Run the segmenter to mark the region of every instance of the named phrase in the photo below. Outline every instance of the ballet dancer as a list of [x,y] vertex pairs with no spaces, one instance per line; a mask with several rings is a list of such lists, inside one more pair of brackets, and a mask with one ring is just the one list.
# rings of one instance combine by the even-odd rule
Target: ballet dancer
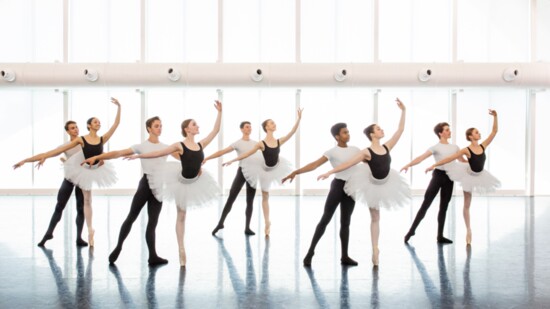
[[[240,161],[238,170],[230,189],[228,198],[222,212],[222,214],[216,227],[212,232],[214,236],[219,230],[224,228],[224,221],[231,210],[234,203],[244,184],[246,184],[246,208],[245,212],[246,218],[245,231],[243,232],[247,235],[256,235],[250,228],[250,223],[253,210],[253,203],[256,191],[245,178],[242,170],[247,169],[249,164],[257,164],[261,158],[257,153],[250,157]],[[240,155],[252,149],[259,142],[250,139],[251,129],[252,131],[251,123],[247,121],[242,121],[240,127],[243,137],[224,149],[220,150],[204,159],[204,163],[209,160],[222,156],[234,150]]]
[[175,200],[177,208],[176,233],[181,267],[186,267],[186,254],[184,245],[185,223],[187,210],[194,207],[203,207],[208,205],[219,195],[219,188],[213,177],[206,171],[201,168],[204,157],[203,149],[207,147],[219,132],[222,115],[222,105],[221,101],[215,101],[215,107],[218,113],[213,130],[201,141],[195,143],[195,136],[200,133],[198,123],[193,119],[187,119],[182,122],[181,128],[184,139],[160,150],[128,156],[127,159],[149,159],[163,157],[176,152],[180,158],[180,162],[167,162],[160,173],[154,173],[149,181],[153,188],[161,188],[164,182],[167,186],[163,191],[169,200]]
[[258,150],[262,150],[263,162],[259,164],[249,164],[249,168],[242,170],[246,180],[254,189],[259,181],[262,192],[262,208],[264,216],[265,226],[265,236],[269,237],[271,224],[269,216],[269,192],[270,188],[273,183],[281,183],[281,179],[292,171],[290,162],[286,159],[279,156],[281,146],[291,138],[297,130],[299,126],[303,109],[298,109],[296,122],[290,132],[280,139],[275,139],[274,134],[276,128],[276,124],[272,119],[268,119],[262,122],[262,127],[267,136],[262,141],[258,143],[249,151],[240,155],[236,158],[223,164],[223,166],[228,166],[233,162],[245,159],[257,152]]
[[463,216],[467,230],[466,241],[467,245],[471,245],[472,236],[470,222],[470,208],[472,197],[472,192],[486,193],[491,192],[500,186],[500,181],[484,168],[486,157],[485,151],[491,143],[496,135],[498,130],[498,123],[497,112],[494,110],[489,110],[489,114],[493,117],[493,126],[490,135],[480,145],[481,135],[476,128],[470,128],[466,130],[466,138],[471,144],[467,147],[462,149],[456,153],[441,160],[426,169],[426,172],[432,171],[437,167],[453,161],[460,157],[466,157],[468,163],[461,163],[452,165],[447,171],[449,178],[460,183],[463,189],[464,195],[464,201]]
[[80,145],[82,150],[71,156],[64,164],[65,178],[81,189],[82,189],[84,198],[84,211],[85,219],[88,230],[88,243],[92,248],[94,245],[94,237],[95,231],[92,224],[92,203],[91,190],[93,185],[101,187],[108,187],[114,184],[117,180],[116,174],[113,165],[106,161],[101,165],[99,161],[92,165],[81,165],[83,160],[96,155],[103,153],[103,146],[111,137],[116,130],[120,122],[121,105],[117,99],[111,97],[111,102],[117,106],[117,112],[114,123],[103,136],[98,136],[97,132],[101,129],[101,124],[98,118],[93,117],[87,120],[87,124],[88,134],[77,138],[66,144],[50,151],[37,155],[38,160],[44,160],[48,158],[56,156],[70,149]]
[[[447,173],[447,168],[453,164],[452,162],[445,165],[438,166],[432,174],[432,178],[425,193],[423,201],[409,230],[404,238],[404,242],[408,243],[409,239],[414,235],[417,228],[424,217],[431,204],[440,190],[440,203],[438,215],[438,221],[437,242],[440,244],[451,244],[453,241],[443,236],[443,233],[448,205],[451,200],[454,182],[449,177]],[[437,162],[444,158],[455,153],[459,150],[458,146],[448,143],[451,136],[451,132],[449,124],[445,122],[440,122],[434,128],[434,132],[440,141],[430,148],[423,154],[414,159],[400,170],[406,173],[409,168],[420,163],[432,155]],[[457,159],[464,161],[463,157]]]
[[385,133],[378,124],[372,124],[365,129],[364,133],[371,142],[370,147],[362,150],[351,159],[341,164],[330,171],[319,176],[318,179],[327,179],[331,174],[343,171],[363,161],[368,165],[360,164],[350,176],[344,187],[345,192],[349,195],[353,197],[356,202],[366,203],[369,208],[371,219],[371,225],[372,261],[375,268],[379,265],[379,249],[378,245],[380,230],[380,207],[387,208],[392,208],[403,206],[410,198],[410,189],[405,179],[399,175],[399,172],[390,168],[391,160],[390,152],[399,140],[404,130],[406,114],[406,109],[404,104],[397,98],[397,105],[401,111],[401,115],[398,128],[391,138],[386,143],[381,144],[380,140],[385,137]]
[[[145,237],[149,253],[148,264],[153,265],[165,264],[169,261],[158,256],[156,250],[156,228],[162,207],[162,188],[153,188],[150,184],[149,177],[161,169],[166,160],[166,156],[162,156],[158,158],[148,160],[142,159],[141,163],[143,174],[134,197],[128,214],[120,229],[117,245],[109,256],[109,263],[114,264],[121,252],[123,244],[130,232],[133,224],[139,215],[147,202],[148,223],[145,233]],[[159,137],[162,132],[162,123],[159,117],[156,116],[148,119],[145,123],[146,129],[149,135],[147,139],[140,144],[134,145],[126,149],[104,153],[87,159],[83,162],[92,165],[99,160],[108,160],[128,156],[134,154],[146,153],[164,149],[167,145],[159,141]]]
[[[349,257],[348,253],[349,235],[349,229],[351,218],[355,205],[355,201],[344,190],[345,183],[356,167],[352,167],[348,169],[335,174],[335,176],[331,183],[330,190],[326,199],[324,210],[323,214],[317,226],[307,253],[303,261],[304,266],[311,266],[311,264],[316,245],[322,237],[338,206],[340,203],[340,214],[341,265],[359,265],[356,261]],[[283,183],[288,180],[292,182],[297,175],[312,171],[330,160],[331,167],[336,167],[352,158],[360,153],[360,149],[354,146],[348,146],[350,134],[346,123],[337,123],[332,126],[330,131],[332,136],[336,141],[337,145],[327,151],[318,159],[294,171],[282,180]]]
[[[42,239],[38,244],[39,247],[44,247],[47,241],[53,238],[53,233],[56,226],[61,219],[63,211],[68,202],[73,191],[75,188],[76,208],[77,211],[76,222],[77,229],[76,246],[88,246],[87,242],[83,240],[81,236],[84,223],[84,197],[81,189],[65,178],[64,178],[57,195],[57,203],[48,228]],[[76,122],[71,120],[66,122],[64,127],[66,132],[69,136],[71,141],[78,138],[79,130]],[[26,159],[14,165],[14,169],[18,168],[27,162],[31,162],[40,161],[37,166],[39,168],[45,160],[39,155]],[[65,157],[60,159],[63,163],[74,154],[81,151],[80,147],[74,147],[64,152]]]

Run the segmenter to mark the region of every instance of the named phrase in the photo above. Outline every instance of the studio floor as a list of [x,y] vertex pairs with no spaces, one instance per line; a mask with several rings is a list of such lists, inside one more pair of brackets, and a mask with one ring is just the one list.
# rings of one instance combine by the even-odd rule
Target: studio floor
[[115,267],[108,264],[108,256],[116,243],[120,226],[129,209],[132,196],[93,196],[95,248],[75,247],[75,201],[71,199],[54,233],[54,238],[43,248],[37,246],[47,228],[55,203],[55,196],[1,196],[0,201],[0,308],[319,308],[550,308],[550,197],[474,197],[471,210],[473,238],[472,246],[466,246],[465,231],[462,215],[462,197],[454,197],[449,208],[445,233],[455,244],[443,245],[436,244],[437,216],[438,204],[434,203],[408,246],[403,243],[403,238],[419,207],[422,197],[415,197],[409,206],[397,211],[381,211],[380,264],[378,268],[372,268],[371,256],[369,211],[362,205],[356,205],[351,224],[350,256],[360,263],[354,267],[340,266],[339,214],[338,210],[316,250],[311,268],[304,268],[302,261],[324,206],[324,196],[271,196],[271,237],[265,238],[260,196],[256,198],[252,224],[255,236],[244,236],[244,197],[239,197],[217,237],[211,236],[226,198],[221,196],[217,206],[188,212],[186,226],[187,267],[180,269],[175,231],[175,205],[168,203],[164,204],[157,230],[157,253],[170,261],[165,265],[151,268],[147,264],[148,254],[144,237],[147,215],[145,207],[135,223]]

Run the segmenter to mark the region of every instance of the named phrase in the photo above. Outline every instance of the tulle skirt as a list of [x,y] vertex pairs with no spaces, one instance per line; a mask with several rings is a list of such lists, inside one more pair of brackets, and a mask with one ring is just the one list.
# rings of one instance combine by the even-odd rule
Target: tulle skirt
[[149,182],[151,189],[162,192],[164,201],[174,201],[179,209],[186,210],[193,208],[205,207],[213,205],[220,193],[220,189],[217,183],[210,173],[203,169],[200,175],[192,179],[183,178],[181,174],[182,167],[180,162],[166,162],[159,172],[151,175]]
[[292,172],[292,164],[286,159],[279,156],[279,160],[275,166],[271,167],[266,166],[263,157],[259,157],[258,159],[251,160],[244,162],[241,166],[243,174],[246,180],[255,190],[259,184],[263,192],[269,191],[272,185],[280,185],[283,178]]
[[348,179],[344,187],[344,191],[353,198],[356,202],[367,204],[369,208],[377,209],[384,208],[393,209],[405,206],[410,201],[411,197],[410,187],[404,178],[396,170],[391,169],[389,173],[385,179],[375,179],[372,175],[370,168],[367,164],[359,164],[354,172]]
[[117,180],[116,172],[112,163],[108,161],[102,161],[105,163],[101,166],[97,165],[90,166],[86,164],[82,165],[81,164],[85,159],[83,152],[80,151],[70,157],[64,164],[64,177],[83,190],[89,191],[94,187],[104,188],[105,187],[109,187],[115,184]]
[[473,192],[483,194],[493,192],[502,185],[500,181],[493,175],[485,169],[480,172],[473,172],[468,163],[458,162],[446,168],[446,172],[450,179],[454,181],[459,182],[463,190],[467,192]]

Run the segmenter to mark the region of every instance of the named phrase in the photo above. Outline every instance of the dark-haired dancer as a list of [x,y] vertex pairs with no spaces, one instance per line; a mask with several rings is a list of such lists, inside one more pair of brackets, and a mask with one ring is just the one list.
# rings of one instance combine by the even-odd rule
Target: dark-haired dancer
[[403,103],[397,97],[396,102],[401,111],[401,115],[398,128],[391,138],[385,143],[381,144],[380,140],[385,137],[385,134],[378,124],[372,124],[365,129],[364,133],[371,142],[371,146],[363,150],[351,159],[341,164],[332,170],[318,177],[318,179],[325,179],[331,174],[345,170],[363,161],[368,165],[361,164],[350,176],[344,187],[345,192],[349,195],[353,197],[356,202],[366,203],[369,208],[371,219],[372,262],[375,267],[379,265],[379,250],[378,246],[380,230],[380,208],[392,208],[402,206],[410,199],[410,189],[404,178],[400,176],[398,172],[390,168],[391,160],[390,152],[399,140],[404,130],[406,114],[406,109]]
[[[245,213],[246,217],[245,232],[246,235],[256,235],[250,228],[250,223],[253,210],[253,203],[256,191],[257,190],[247,182],[243,174],[243,169],[247,169],[249,164],[258,164],[262,158],[257,153],[250,157],[239,162],[239,168],[231,186],[228,198],[222,212],[222,214],[216,227],[212,232],[214,236],[219,230],[224,228],[224,222],[232,207],[237,197],[243,186],[246,182],[246,209]],[[220,150],[204,159],[205,162],[211,159],[217,158],[234,150],[240,155],[251,150],[258,142],[250,139],[251,129],[251,123],[247,121],[243,121],[240,125],[242,136],[243,137],[224,149]]]
[[150,181],[153,188],[161,188],[163,183],[166,183],[166,188],[163,190],[167,199],[175,200],[177,208],[177,212],[176,231],[179,250],[180,264],[182,267],[186,267],[186,254],[184,244],[185,223],[187,210],[194,207],[204,207],[210,204],[216,198],[219,193],[219,188],[213,177],[206,171],[201,168],[204,157],[203,149],[207,147],[216,136],[220,129],[222,114],[222,103],[216,100],[215,107],[218,113],[213,130],[203,139],[197,143],[195,140],[195,136],[200,133],[198,123],[193,119],[187,119],[182,122],[181,126],[182,134],[185,139],[181,142],[177,142],[163,149],[147,153],[129,156],[128,158],[133,159],[137,158],[148,159],[163,157],[176,152],[180,157],[180,162],[168,162],[160,173],[155,173]]
[[495,137],[498,130],[498,122],[496,110],[489,110],[489,114],[494,118],[492,131],[490,135],[480,144],[481,135],[476,128],[469,128],[466,132],[466,139],[471,142],[469,146],[460,150],[460,151],[437,162],[426,170],[426,172],[432,171],[436,167],[453,161],[460,157],[466,156],[468,163],[459,163],[451,166],[447,171],[449,178],[460,183],[464,192],[464,203],[463,214],[467,232],[466,239],[467,245],[470,245],[472,237],[470,223],[470,209],[472,196],[472,192],[486,193],[491,192],[500,186],[500,181],[484,168],[486,158],[485,151]]
[[[54,230],[57,224],[61,219],[63,211],[70,198],[74,188],[75,189],[76,207],[77,212],[76,221],[77,230],[76,245],[79,246],[88,246],[87,242],[83,240],[81,236],[84,223],[84,200],[82,190],[78,187],[75,188],[75,185],[65,178],[64,179],[57,195],[57,203],[48,228],[42,239],[38,244],[38,246],[43,247],[48,240],[52,239]],[[67,121],[64,127],[66,132],[69,136],[71,141],[78,138],[79,130],[76,121]],[[40,160],[37,166],[39,167],[44,161],[35,156],[35,157],[28,158],[14,165],[14,169],[19,167],[28,162],[34,162]],[[62,162],[64,162],[73,155],[81,150],[81,148],[76,146],[65,151],[65,158],[61,158]]]
[[[323,214],[317,226],[307,253],[303,261],[304,266],[311,266],[312,259],[315,251],[315,247],[323,235],[339,204],[340,204],[340,217],[341,263],[344,265],[359,265],[356,261],[352,259],[348,256],[349,233],[349,228],[352,214],[354,209],[355,203],[351,196],[345,193],[344,188],[346,181],[354,170],[354,167],[348,169],[335,174],[335,176],[331,183],[330,190],[326,200]],[[322,157],[294,171],[282,180],[283,183],[287,180],[293,181],[296,175],[306,173],[314,170],[328,161],[334,168],[356,156],[360,151],[358,147],[346,145],[350,139],[349,131],[345,123],[337,123],[331,127],[331,134],[337,142],[337,145],[325,152]]]
[[262,150],[263,159],[262,164],[249,164],[249,168],[243,170],[243,174],[246,180],[252,187],[256,188],[257,182],[260,182],[262,193],[262,207],[265,225],[265,236],[269,237],[271,224],[269,216],[269,192],[270,188],[273,183],[280,183],[282,178],[291,172],[291,163],[286,159],[279,156],[281,146],[289,140],[294,134],[299,126],[303,109],[297,110],[297,119],[291,131],[285,136],[279,139],[274,139],[274,133],[276,129],[276,124],[272,119],[268,119],[262,122],[262,129],[267,133],[265,138],[254,146],[250,151],[240,155],[236,158],[223,164],[223,166],[227,166],[233,162],[245,159],[257,152],[258,150]]
[[[162,206],[162,188],[154,188],[150,183],[150,177],[161,169],[166,160],[166,155],[158,158],[149,160],[141,160],[141,164],[143,172],[143,176],[140,181],[136,192],[133,198],[130,210],[120,229],[117,245],[109,256],[109,261],[112,265],[116,261],[122,249],[123,244],[130,232],[133,224],[147,202],[148,207],[147,211],[148,215],[148,220],[145,237],[149,253],[148,264],[152,265],[165,264],[169,261],[158,256],[156,250],[156,234],[155,232]],[[127,149],[104,153],[87,159],[83,162],[93,165],[95,161],[112,159],[137,154],[152,152],[166,148],[168,145],[160,142],[159,137],[162,132],[162,123],[159,117],[152,117],[146,121],[145,126],[149,135],[148,139]]]
[[[416,229],[424,217],[432,202],[440,190],[440,203],[438,215],[438,219],[437,242],[441,244],[451,244],[452,240],[445,238],[443,235],[447,209],[452,196],[454,182],[449,177],[446,172],[448,166],[454,163],[449,163],[445,165],[438,166],[432,175],[432,178],[425,193],[423,202],[408,232],[404,238],[404,242],[408,243],[409,239],[415,234]],[[449,124],[445,122],[440,122],[434,128],[434,132],[439,139],[439,143],[431,147],[423,154],[419,156],[403,167],[401,170],[407,172],[408,168],[420,163],[432,155],[437,162],[444,158],[455,153],[459,150],[458,146],[448,143],[451,136],[451,132]]]
[[65,178],[81,189],[82,189],[84,198],[84,209],[85,219],[88,230],[88,241],[90,246],[94,246],[94,235],[95,231],[92,224],[92,203],[91,190],[93,185],[101,187],[107,187],[113,185],[117,180],[116,174],[113,165],[107,162],[101,165],[99,161],[92,165],[81,165],[83,160],[96,155],[103,153],[103,146],[111,137],[116,130],[120,122],[121,106],[117,99],[111,97],[111,102],[117,106],[117,113],[112,127],[102,136],[98,136],[97,132],[101,129],[101,124],[98,118],[93,117],[87,120],[87,127],[89,134],[81,136],[62,146],[50,151],[35,156],[36,161],[42,161],[46,159],[60,154],[79,145],[82,147],[82,152],[78,152],[70,157],[64,164]]

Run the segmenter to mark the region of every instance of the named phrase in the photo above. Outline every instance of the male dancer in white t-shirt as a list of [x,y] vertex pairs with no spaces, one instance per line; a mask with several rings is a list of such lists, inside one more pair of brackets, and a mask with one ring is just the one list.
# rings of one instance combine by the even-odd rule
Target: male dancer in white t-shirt
[[[228,198],[222,212],[222,214],[216,227],[212,232],[214,236],[219,230],[224,228],[224,222],[245,182],[246,184],[246,202],[247,204],[245,212],[246,216],[245,235],[256,235],[250,228],[250,223],[253,210],[253,203],[256,191],[246,180],[241,169],[246,168],[246,164],[253,164],[253,158],[251,157],[239,162],[239,168],[231,186]],[[242,136],[243,137],[224,149],[218,151],[204,159],[204,163],[205,161],[217,158],[234,150],[240,155],[251,150],[259,142],[250,139],[251,129],[251,123],[247,121],[243,121],[240,125]],[[257,153],[252,156],[256,156],[259,154]]]
[[[61,219],[63,211],[73,191],[75,185],[68,180],[64,179],[57,195],[57,203],[48,228],[42,239],[38,244],[38,246],[43,247],[47,241],[53,238],[53,232],[57,224]],[[75,191],[77,215],[76,220],[77,231],[76,244],[78,246],[88,246],[88,243],[82,239],[81,235],[85,218],[83,209],[84,205],[84,200],[82,190],[76,186]],[[70,142],[79,137],[79,130],[76,122],[71,120],[66,122],[64,127],[66,132],[70,137]],[[17,168],[28,162],[40,161],[36,167],[40,167],[46,159],[41,160],[41,154],[26,159],[13,166]],[[81,147],[77,146],[64,152],[66,158],[60,158],[63,162],[70,157],[81,150]]]
[[[408,232],[404,238],[404,242],[408,243],[409,239],[415,234],[416,229],[424,217],[429,207],[439,191],[441,191],[440,196],[440,204],[438,216],[438,223],[437,242],[441,244],[451,244],[452,240],[445,238],[443,233],[448,205],[451,200],[454,182],[448,176],[445,171],[446,166],[452,162],[438,167],[433,171],[432,178],[426,191],[423,202]],[[459,151],[458,145],[450,144],[448,140],[451,138],[451,131],[448,123],[444,122],[438,124],[434,127],[434,131],[440,142],[431,147],[423,154],[413,160],[400,170],[407,172],[408,168],[418,164],[433,155],[436,162]]]
[[[141,160],[142,169],[144,174],[139,183],[138,188],[133,198],[130,210],[127,217],[121,227],[118,240],[117,245],[109,256],[109,260],[110,264],[114,264],[118,257],[122,249],[123,243],[130,232],[132,225],[147,202],[148,205],[148,221],[145,236],[149,252],[149,257],[148,261],[149,265],[167,264],[168,260],[162,258],[157,255],[155,246],[156,236],[155,232],[162,206],[162,199],[160,189],[151,189],[149,182],[152,174],[159,171],[166,160],[166,156],[160,158]],[[103,160],[112,159],[135,154],[148,153],[166,148],[168,145],[160,142],[159,137],[162,131],[162,124],[159,117],[152,117],[146,121],[146,128],[149,134],[148,139],[139,144],[134,145],[129,148],[123,150],[107,152],[84,161],[91,165],[98,160]]]
[[[340,203],[341,219],[340,233],[341,245],[341,264],[346,265],[359,265],[356,261],[352,259],[348,256],[349,233],[349,227],[355,203],[351,196],[347,195],[344,191],[344,186],[348,178],[354,172],[355,166],[344,171],[337,173],[331,183],[331,187],[326,200],[323,215],[317,226],[309,249],[303,261],[304,266],[311,266],[312,259],[314,254],[315,247],[324,233],[328,224],[332,218],[337,207]],[[315,170],[318,167],[329,161],[332,166],[335,167],[349,160],[360,153],[360,149],[354,146],[347,145],[350,139],[349,131],[345,123],[337,123],[331,127],[331,133],[338,145],[325,152],[322,157],[294,171],[282,180],[284,182],[288,180],[292,181],[296,175]]]

